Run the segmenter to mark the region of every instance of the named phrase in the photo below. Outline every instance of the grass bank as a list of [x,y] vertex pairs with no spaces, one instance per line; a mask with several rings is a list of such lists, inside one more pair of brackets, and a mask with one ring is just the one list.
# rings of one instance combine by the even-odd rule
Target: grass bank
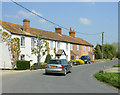
[[94,76],[95,78],[102,82],[104,82],[119,89],[120,89],[120,82],[119,77],[120,79],[120,73],[105,73],[101,71],[102,72],[95,73]]

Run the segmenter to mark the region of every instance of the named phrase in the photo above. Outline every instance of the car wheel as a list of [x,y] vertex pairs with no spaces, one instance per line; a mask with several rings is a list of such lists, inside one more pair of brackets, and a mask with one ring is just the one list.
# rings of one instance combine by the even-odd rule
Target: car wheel
[[67,70],[65,68],[64,71],[64,77],[67,73]]

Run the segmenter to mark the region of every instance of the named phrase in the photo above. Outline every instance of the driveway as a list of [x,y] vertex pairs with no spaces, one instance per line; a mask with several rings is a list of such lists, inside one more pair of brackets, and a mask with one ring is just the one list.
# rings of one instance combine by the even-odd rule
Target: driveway
[[113,61],[98,63],[89,64],[78,66],[73,67],[72,73],[70,73],[65,76],[54,74],[46,75],[44,74],[44,70],[31,71],[15,73],[9,74],[5,74],[5,76],[3,71],[2,83],[2,92],[5,93],[118,93],[118,90],[114,88],[100,82],[96,80],[93,76],[93,74],[99,71],[99,70],[104,68],[104,67],[108,68],[118,63],[117,59],[116,61]]

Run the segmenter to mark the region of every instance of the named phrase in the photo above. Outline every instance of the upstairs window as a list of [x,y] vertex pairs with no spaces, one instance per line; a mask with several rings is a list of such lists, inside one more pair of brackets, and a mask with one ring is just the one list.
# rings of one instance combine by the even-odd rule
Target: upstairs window
[[86,47],[84,45],[83,47],[83,51],[86,51]]
[[79,45],[77,45],[77,50],[79,50]]
[[34,42],[34,38],[31,38],[31,47],[34,47],[35,46]]
[[66,43],[66,50],[68,50],[68,43]]
[[70,48],[71,46],[71,50],[73,50],[73,45],[71,44]]
[[57,43],[57,48],[60,49],[60,42]]
[[53,41],[50,41],[50,49],[53,50]]
[[25,37],[21,37],[21,46],[25,46]]
[[90,47],[88,47],[88,51],[90,52]]

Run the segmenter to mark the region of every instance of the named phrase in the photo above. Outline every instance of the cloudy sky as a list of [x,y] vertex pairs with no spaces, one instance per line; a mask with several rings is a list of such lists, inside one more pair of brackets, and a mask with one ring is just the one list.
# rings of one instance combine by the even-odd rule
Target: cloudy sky
[[[76,37],[78,37],[82,38],[95,45],[98,43],[101,44],[102,41],[101,32],[104,32],[104,43],[107,43],[118,42],[118,3],[116,2],[17,2],[20,4],[29,9],[33,12],[45,18],[69,29],[71,26],[72,28],[72,29],[76,31]],[[15,4],[10,2],[3,2],[2,5],[2,20],[5,21],[18,24],[23,24],[22,21],[24,19],[30,19],[31,23],[30,26],[36,28],[50,31],[54,32],[56,26],[36,16]],[[62,29],[62,33],[66,35],[69,35],[69,30]]]

